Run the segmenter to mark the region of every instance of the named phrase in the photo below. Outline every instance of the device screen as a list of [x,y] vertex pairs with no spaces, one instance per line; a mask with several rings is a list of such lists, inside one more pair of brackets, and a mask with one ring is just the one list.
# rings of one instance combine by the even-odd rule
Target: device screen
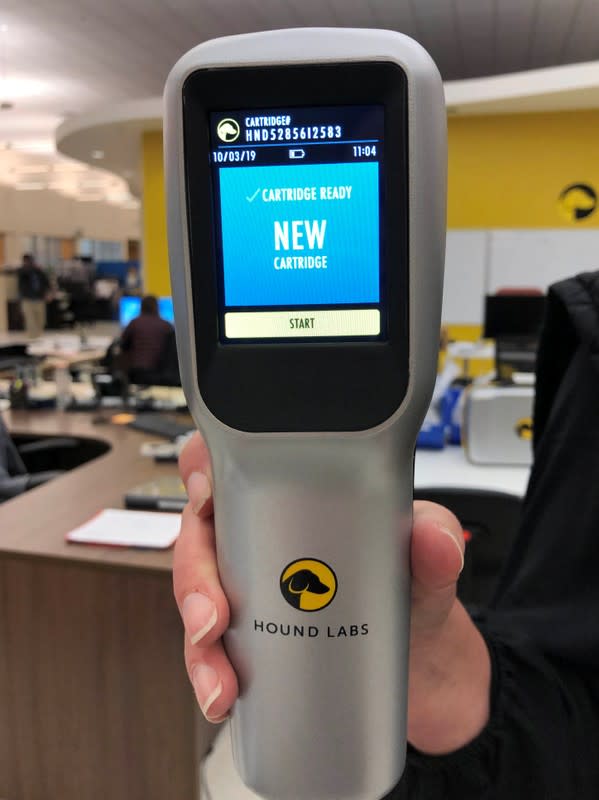
[[539,336],[544,318],[546,303],[546,297],[542,295],[487,295],[485,299],[484,334],[486,338],[505,339],[523,337],[534,338]]
[[380,105],[233,110],[210,113],[211,163],[214,191],[220,314],[220,336],[221,342],[292,339],[385,339],[387,328],[381,274],[381,240],[384,107]]

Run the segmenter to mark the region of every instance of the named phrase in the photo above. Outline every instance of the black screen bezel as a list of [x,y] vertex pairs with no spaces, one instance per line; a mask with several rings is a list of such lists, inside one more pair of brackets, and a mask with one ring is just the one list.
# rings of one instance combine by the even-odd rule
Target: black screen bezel
[[[395,412],[406,395],[409,378],[409,333],[407,80],[403,69],[390,62],[269,67],[200,69],[190,74],[183,85],[183,129],[190,264],[199,393],[210,412],[229,427],[250,432],[308,432],[365,430],[380,424]],[[219,341],[219,285],[210,154],[210,112],[238,109],[292,108],[299,106],[379,105],[384,105],[385,165],[381,190],[384,237],[380,241],[382,297],[387,298],[387,341],[296,341],[223,344]]]

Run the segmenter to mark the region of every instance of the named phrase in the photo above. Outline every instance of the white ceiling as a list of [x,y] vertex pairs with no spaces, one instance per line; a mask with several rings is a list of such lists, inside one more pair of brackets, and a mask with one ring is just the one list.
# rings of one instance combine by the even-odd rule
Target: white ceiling
[[0,147],[41,152],[54,150],[54,129],[63,120],[107,105],[160,95],[169,68],[185,50],[205,39],[220,35],[270,28],[319,25],[377,27],[401,30],[419,40],[434,56],[445,80],[479,77],[555,65],[599,59],[599,0],[4,0],[0,9],[0,102],[13,102],[14,108],[0,112]]

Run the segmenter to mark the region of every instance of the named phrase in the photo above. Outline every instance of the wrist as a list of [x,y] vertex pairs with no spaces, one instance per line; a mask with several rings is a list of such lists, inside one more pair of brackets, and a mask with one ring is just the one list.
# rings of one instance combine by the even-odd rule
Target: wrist
[[466,745],[482,731],[489,719],[491,675],[490,657],[483,638],[460,602],[456,600],[443,624],[434,631],[413,633],[411,643],[408,712],[408,740],[418,750],[433,755],[449,753]]

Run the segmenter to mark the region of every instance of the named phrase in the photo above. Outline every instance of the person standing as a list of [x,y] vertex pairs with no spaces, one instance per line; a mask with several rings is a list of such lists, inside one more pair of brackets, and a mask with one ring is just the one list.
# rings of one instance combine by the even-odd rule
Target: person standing
[[29,337],[35,339],[41,335],[46,325],[46,300],[49,288],[49,281],[44,271],[36,265],[32,255],[27,253],[22,256],[22,264],[18,272],[18,286],[26,332]]

